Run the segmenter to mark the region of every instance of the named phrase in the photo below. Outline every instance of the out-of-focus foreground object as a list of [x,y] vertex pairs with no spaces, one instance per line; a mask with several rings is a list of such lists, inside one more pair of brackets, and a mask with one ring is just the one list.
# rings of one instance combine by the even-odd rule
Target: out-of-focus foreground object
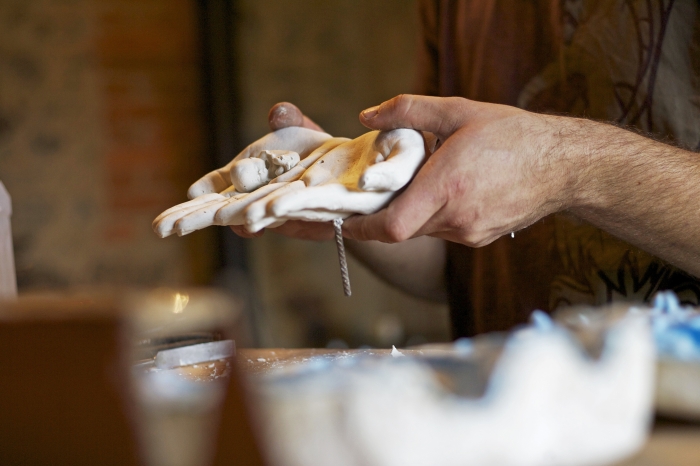
[[56,466],[101,465],[139,465],[136,439],[130,425],[125,399],[120,395],[124,390],[123,384],[128,380],[126,366],[120,364],[120,319],[118,309],[108,302],[84,299],[24,298],[14,301],[5,301],[0,303],[0,410],[0,464],[52,465]]
[[620,317],[596,335],[599,346],[585,349],[565,328],[552,322],[544,313],[535,311],[534,326],[507,335],[490,334],[437,349],[423,348],[416,357],[408,353],[381,358],[359,357],[315,358],[289,371],[273,371],[258,378],[267,443],[274,464],[281,466],[344,465],[404,466],[429,464],[437,466],[468,464],[507,466],[604,465],[629,457],[643,446],[650,426],[653,396],[654,348],[648,321],[641,315],[626,315],[623,309]]
[[[681,419],[687,421],[700,421],[700,309],[681,305],[678,297],[671,291],[656,293],[652,308],[632,308],[633,311],[647,316],[650,320],[657,351],[655,406],[657,413],[668,418]],[[610,308],[600,309],[585,307],[574,307],[557,313],[557,320],[590,344],[599,344],[592,335],[596,334],[615,317]]]
[[[23,465],[206,466],[214,464],[263,465],[243,387],[238,378],[232,352],[239,312],[237,303],[215,290],[159,290],[118,295],[30,296],[0,302],[0,465]],[[175,350],[195,357],[197,364],[186,357],[181,366],[160,370],[155,363],[158,354]],[[219,348],[204,355],[201,347]]]
[[17,294],[16,274],[15,269],[11,225],[12,205],[11,198],[4,185],[0,181],[0,299],[15,298]]
[[227,295],[211,289],[172,289],[163,288],[130,294],[125,305],[131,314],[128,336],[133,392],[139,437],[149,466],[201,466],[217,464],[263,465],[250,416],[246,394],[239,380],[234,357],[235,340],[245,339],[240,321],[239,305]]

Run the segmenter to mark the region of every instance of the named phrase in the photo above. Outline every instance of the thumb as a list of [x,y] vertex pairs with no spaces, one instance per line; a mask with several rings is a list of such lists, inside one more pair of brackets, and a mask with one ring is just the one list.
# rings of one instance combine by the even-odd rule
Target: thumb
[[268,116],[268,123],[271,130],[274,131],[289,127],[296,126],[323,132],[323,129],[309,118],[303,114],[299,108],[293,104],[288,102],[281,102],[274,105],[270,110]]
[[473,103],[466,99],[455,97],[436,97],[404,94],[393,98],[379,105],[365,110],[360,113],[360,122],[368,128],[376,130],[390,130],[400,128],[406,128],[430,132],[441,138],[449,137],[453,133],[469,114],[474,112]]

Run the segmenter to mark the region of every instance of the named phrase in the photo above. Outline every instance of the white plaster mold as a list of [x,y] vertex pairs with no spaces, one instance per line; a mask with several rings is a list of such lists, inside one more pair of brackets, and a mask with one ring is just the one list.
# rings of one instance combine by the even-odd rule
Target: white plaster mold
[[[651,321],[657,351],[656,372],[655,405],[656,411],[666,417],[696,421],[700,421],[700,342],[700,311],[695,307],[681,306],[679,300],[671,290],[655,294],[652,307],[632,307],[631,311],[647,316]],[[609,307],[602,310],[585,307],[574,307],[558,313],[557,320],[574,332],[591,347],[595,348],[598,344],[591,335],[596,335],[598,329],[618,313],[620,308]]]
[[161,237],[177,234],[182,235],[213,225],[244,225],[251,232],[279,225],[290,219],[313,221],[328,221],[356,214],[371,214],[383,208],[400,190],[408,184],[426,158],[422,135],[414,130],[402,129],[383,132],[373,131],[352,140],[345,138],[334,138],[327,134],[303,128],[291,127],[270,133],[249,146],[227,165],[208,174],[193,184],[187,192],[191,200],[164,211],[153,222],[154,231]]

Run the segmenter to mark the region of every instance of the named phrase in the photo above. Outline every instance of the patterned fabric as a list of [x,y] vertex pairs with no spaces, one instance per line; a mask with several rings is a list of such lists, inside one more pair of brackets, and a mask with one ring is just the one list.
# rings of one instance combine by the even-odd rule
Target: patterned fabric
[[[421,91],[436,95],[458,95],[472,99],[516,105],[533,111],[562,113],[628,125],[691,150],[700,150],[700,3],[696,0],[446,0],[422,2],[423,33]],[[599,229],[562,213],[549,217],[510,238],[503,238],[484,248],[472,249],[459,245],[449,244],[447,273],[454,334],[458,336],[505,329],[525,320],[530,311],[537,307],[550,311],[560,306],[579,303],[595,305],[617,300],[646,301],[658,290],[672,289],[687,303],[697,304],[700,300],[700,281]]]

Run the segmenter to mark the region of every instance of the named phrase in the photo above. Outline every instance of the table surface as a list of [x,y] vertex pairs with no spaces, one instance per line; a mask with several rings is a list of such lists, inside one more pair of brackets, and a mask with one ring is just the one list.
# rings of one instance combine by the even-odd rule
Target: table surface
[[[700,423],[696,423],[657,419],[650,437],[646,445],[638,454],[615,466],[700,466]],[[347,350],[325,349],[240,349],[236,358],[238,366],[244,374],[254,374],[305,362],[316,355],[339,359],[359,355],[390,355],[390,350]],[[219,376],[222,368],[218,365],[202,365],[189,369],[181,368],[186,372],[199,379],[208,376]],[[406,355],[421,354],[421,350],[400,350]]]

